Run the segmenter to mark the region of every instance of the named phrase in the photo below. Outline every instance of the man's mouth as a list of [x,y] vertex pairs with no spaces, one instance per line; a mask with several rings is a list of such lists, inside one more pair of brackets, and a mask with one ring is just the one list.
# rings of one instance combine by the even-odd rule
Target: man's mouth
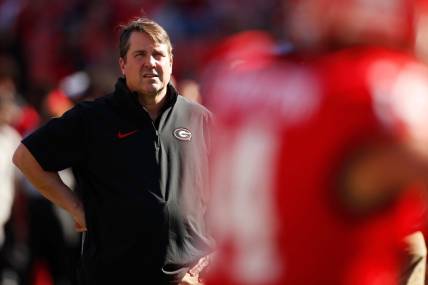
[[143,77],[146,78],[156,78],[159,76],[155,74],[143,74]]

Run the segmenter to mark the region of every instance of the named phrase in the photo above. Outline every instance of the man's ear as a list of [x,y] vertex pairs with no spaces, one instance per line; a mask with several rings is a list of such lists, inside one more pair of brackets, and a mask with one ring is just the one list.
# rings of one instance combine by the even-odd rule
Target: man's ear
[[119,60],[119,64],[122,74],[125,75],[125,71],[126,59],[122,57],[120,57]]

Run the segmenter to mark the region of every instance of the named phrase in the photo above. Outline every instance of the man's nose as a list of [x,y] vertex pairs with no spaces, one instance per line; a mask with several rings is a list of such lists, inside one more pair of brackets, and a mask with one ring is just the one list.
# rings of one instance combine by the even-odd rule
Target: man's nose
[[147,56],[145,62],[143,63],[147,66],[151,67],[155,65],[155,61],[156,61],[154,57],[152,56]]

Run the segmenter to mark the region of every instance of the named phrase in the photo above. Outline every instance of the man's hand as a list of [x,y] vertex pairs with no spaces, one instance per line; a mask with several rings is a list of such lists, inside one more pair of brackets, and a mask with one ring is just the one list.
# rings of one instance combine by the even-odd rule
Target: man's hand
[[180,285],[202,285],[204,284],[200,282],[199,277],[200,276],[192,276],[188,273],[186,273],[186,274],[183,278],[179,284]]
[[75,230],[78,232],[83,232],[87,231],[87,229],[85,225],[82,225],[76,222],[75,223]]
[[210,262],[210,255],[209,255],[202,257],[195,266],[190,269],[183,278],[180,284],[178,285],[203,285],[203,281],[202,283],[200,276],[200,273],[206,269]]

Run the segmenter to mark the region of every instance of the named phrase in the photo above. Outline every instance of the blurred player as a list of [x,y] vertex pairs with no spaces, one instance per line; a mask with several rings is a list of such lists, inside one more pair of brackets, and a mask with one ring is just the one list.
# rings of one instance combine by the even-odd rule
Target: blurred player
[[[424,266],[417,279],[408,278],[416,263],[424,262],[426,253],[421,234],[416,232],[423,226],[426,200],[423,191],[428,182],[428,68],[413,57],[416,1],[394,0],[350,1],[298,0],[287,4],[289,36],[297,49],[296,54],[282,58],[272,54],[274,46],[265,35],[258,33],[244,33],[233,38],[220,49],[221,54],[209,70],[210,78],[204,82],[204,93],[209,95],[209,104],[219,118],[215,142],[213,186],[212,227],[219,244],[218,261],[214,264],[207,284],[366,285],[413,284],[423,284]],[[407,259],[409,244],[413,254]],[[408,241],[411,234],[416,243]]]

